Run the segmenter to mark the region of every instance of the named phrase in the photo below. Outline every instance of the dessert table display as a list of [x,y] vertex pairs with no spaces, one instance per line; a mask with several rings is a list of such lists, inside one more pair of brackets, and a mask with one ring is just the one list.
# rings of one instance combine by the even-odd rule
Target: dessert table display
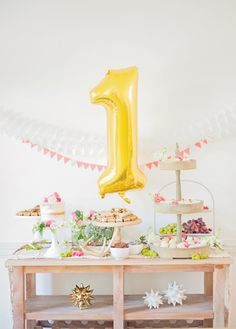
[[[191,237],[193,241],[192,246],[188,235],[181,235],[181,249],[171,245],[174,235],[170,238],[168,247],[173,253],[163,258],[160,250],[166,242],[166,236],[161,237],[149,229],[147,233],[134,241],[129,243],[123,241],[121,233],[121,227],[136,225],[142,222],[136,215],[126,208],[113,208],[108,211],[92,211],[86,216],[83,211],[78,210],[72,213],[72,221],[66,221],[65,204],[56,192],[50,196],[45,198],[41,206],[41,219],[34,226],[34,232],[41,232],[42,241],[34,241],[18,249],[6,263],[9,272],[13,313],[14,329],[33,328],[42,328],[53,323],[51,328],[65,328],[66,323],[71,321],[71,328],[79,321],[89,321],[86,328],[90,328],[90,321],[105,321],[103,325],[112,326],[116,329],[122,329],[128,324],[135,327],[135,321],[143,321],[143,328],[147,320],[149,328],[155,324],[154,320],[164,321],[198,321],[198,325],[218,327],[228,326],[230,317],[229,290],[229,269],[233,259],[226,253],[215,248],[219,244],[219,240],[216,236],[210,235]],[[79,283],[68,292],[68,296],[36,296],[36,273],[86,273],[104,272],[111,274],[113,278],[113,294],[104,296],[93,295],[88,282]],[[163,272],[204,272],[204,294],[189,294],[185,290],[183,285],[175,282],[169,283],[168,287],[163,287],[163,291],[156,291],[154,286],[151,292],[143,291],[143,296],[137,295],[126,296],[124,284],[125,273],[161,273]],[[57,233],[65,226],[69,226],[72,231],[71,237],[72,241],[57,242]],[[51,242],[43,239],[45,230],[51,231]],[[182,251],[185,247],[187,252],[182,258]],[[202,246],[195,248],[196,243]],[[72,305],[78,305],[81,309]],[[187,324],[181,322],[181,326]]]
[[[127,325],[135,327],[135,321],[148,322],[148,327],[152,327],[155,321],[200,321],[200,326],[227,327],[230,321],[230,310],[229,269],[233,259],[222,251],[216,251],[215,247],[219,245],[218,237],[206,234],[202,236],[196,235],[195,231],[210,232],[203,221],[191,221],[182,226],[181,218],[182,214],[197,213],[205,208],[202,200],[182,200],[181,191],[180,170],[195,169],[197,161],[183,158],[177,145],[175,157],[154,163],[163,170],[174,170],[176,174],[176,199],[167,201],[160,197],[156,208],[159,213],[171,213],[177,216],[176,231],[170,236],[159,236],[148,229],[148,234],[140,237],[129,243],[122,241],[122,227],[140,224],[142,220],[127,208],[114,208],[110,210],[93,212],[87,216],[81,211],[75,211],[71,222],[67,220],[64,202],[56,192],[45,198],[39,207],[19,212],[17,218],[33,218],[37,220],[33,228],[34,240],[19,248],[6,263],[9,273],[13,314],[13,329],[36,329],[50,327],[54,329],[65,328],[95,328],[94,321],[99,321],[103,328],[123,329]],[[107,111],[108,141],[107,164],[98,181],[100,195],[103,199],[107,193],[116,193],[127,203],[132,202],[125,196],[125,192],[145,188],[146,176],[138,165],[137,128],[137,89],[138,71],[136,67],[118,70],[109,70],[106,76],[90,93],[92,103],[103,105]],[[113,294],[97,296],[93,294],[93,289],[88,282],[79,282],[68,291],[68,296],[36,295],[37,273],[77,273],[79,281],[79,273],[96,273],[98,272],[108,273],[113,279]],[[124,285],[126,273],[162,273],[165,272],[204,272],[203,293],[189,294],[185,291],[183,283],[171,282],[159,292],[153,288],[150,293],[145,290],[145,281],[141,282],[144,287],[143,295],[126,295]],[[69,237],[59,238],[67,227],[71,233]],[[190,228],[195,233],[191,236],[182,231]],[[75,323],[79,321],[89,321],[81,327]],[[50,239],[45,239],[45,232],[50,232]],[[64,157],[64,163],[70,159]],[[77,160],[78,167],[82,164]]]

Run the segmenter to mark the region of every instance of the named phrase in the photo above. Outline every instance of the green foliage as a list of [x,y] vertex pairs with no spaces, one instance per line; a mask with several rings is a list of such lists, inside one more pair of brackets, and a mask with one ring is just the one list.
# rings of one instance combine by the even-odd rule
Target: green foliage
[[42,235],[44,230],[46,227],[45,223],[40,221],[41,222],[36,223],[33,227],[33,233],[37,232],[37,231]]
[[28,250],[26,251],[31,250],[41,250],[43,247],[35,243],[31,243],[33,244],[29,244],[25,245],[23,249]]
[[114,229],[112,228],[105,227],[105,228],[95,226],[92,222],[88,220],[81,210],[76,210],[73,217],[72,226],[73,243],[77,244],[81,240],[85,241],[91,238],[92,238],[91,244],[92,243],[95,245],[101,245],[103,242],[104,238],[106,238],[106,240],[110,240],[112,237]]

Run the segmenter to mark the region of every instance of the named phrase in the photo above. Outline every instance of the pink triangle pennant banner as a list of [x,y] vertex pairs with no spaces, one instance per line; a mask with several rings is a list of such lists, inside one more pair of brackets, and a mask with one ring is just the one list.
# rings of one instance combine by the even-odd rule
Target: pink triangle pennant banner
[[53,158],[54,157],[56,153],[52,151],[50,151],[50,157]]
[[49,149],[45,148],[43,148],[43,152],[45,156],[49,151]]
[[158,167],[158,161],[154,161],[153,164],[155,167]]
[[196,142],[195,145],[196,147],[201,148],[201,142]]
[[95,164],[90,164],[91,169],[93,170],[97,167],[96,166]]
[[203,142],[204,144],[208,144],[208,143],[207,139],[204,139]]
[[103,166],[101,165],[97,165],[97,167],[98,171],[102,171],[103,170]]
[[61,154],[57,154],[57,160],[60,161],[61,160],[63,156]]
[[85,168],[86,170],[89,166],[89,163],[83,163],[84,170]]
[[147,163],[146,165],[149,170],[153,169],[152,168],[152,163],[150,162],[151,163]]
[[184,152],[185,153],[189,155],[190,155],[190,147],[189,147],[185,149]]
[[77,162],[77,166],[79,169],[82,165],[82,162],[78,161]]
[[71,158],[65,157],[64,158],[64,164],[68,163],[68,162],[70,159]]

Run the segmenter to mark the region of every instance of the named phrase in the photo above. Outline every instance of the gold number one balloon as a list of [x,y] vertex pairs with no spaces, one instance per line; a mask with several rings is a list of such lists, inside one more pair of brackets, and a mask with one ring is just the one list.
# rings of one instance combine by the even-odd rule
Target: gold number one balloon
[[137,162],[137,91],[138,69],[134,67],[117,70],[109,70],[104,79],[90,92],[91,102],[95,104],[101,104],[107,109],[107,126],[108,148],[108,166],[102,174],[98,181],[101,196],[103,197],[108,193],[119,193],[122,198],[124,198],[124,193],[129,190],[143,188],[147,179],[144,174],[140,169]]

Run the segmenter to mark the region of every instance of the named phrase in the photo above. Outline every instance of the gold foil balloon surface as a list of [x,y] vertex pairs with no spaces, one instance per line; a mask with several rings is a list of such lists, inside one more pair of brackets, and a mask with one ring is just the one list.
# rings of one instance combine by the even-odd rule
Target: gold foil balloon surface
[[124,193],[129,190],[136,189],[140,189],[144,187],[146,181],[146,177],[139,167],[137,160],[137,93],[138,71],[137,67],[131,67],[126,69],[114,70],[109,70],[104,79],[90,92],[91,102],[95,104],[101,104],[106,108],[107,112],[108,164],[98,181],[101,196],[103,197],[108,193],[119,193],[124,199]]

